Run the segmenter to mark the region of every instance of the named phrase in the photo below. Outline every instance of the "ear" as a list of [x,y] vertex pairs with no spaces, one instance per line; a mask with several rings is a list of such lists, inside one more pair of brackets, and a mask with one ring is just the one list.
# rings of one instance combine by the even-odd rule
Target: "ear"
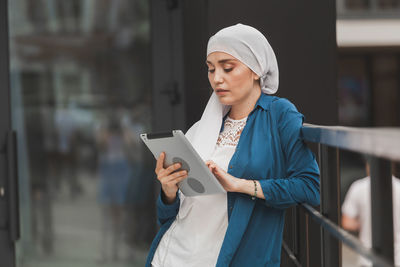
[[260,78],[257,74],[253,73],[253,77],[255,81],[258,81]]

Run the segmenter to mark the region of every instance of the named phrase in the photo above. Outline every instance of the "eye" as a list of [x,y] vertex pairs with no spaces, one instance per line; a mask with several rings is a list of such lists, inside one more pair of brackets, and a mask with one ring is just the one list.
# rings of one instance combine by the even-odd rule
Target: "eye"
[[229,69],[224,69],[225,72],[229,72],[233,70],[233,68],[227,68]]
[[213,73],[215,72],[215,69],[208,69],[208,72]]

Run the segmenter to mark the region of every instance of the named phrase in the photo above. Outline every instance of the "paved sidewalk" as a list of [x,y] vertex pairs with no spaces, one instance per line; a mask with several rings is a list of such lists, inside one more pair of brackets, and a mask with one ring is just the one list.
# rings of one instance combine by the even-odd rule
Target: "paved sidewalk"
[[29,256],[25,255],[17,257],[19,262],[18,267],[90,267],[94,266],[115,267],[127,267],[144,266],[147,253],[147,249],[143,248],[132,251],[124,241],[121,242],[118,261],[101,262],[101,210],[99,205],[96,200],[97,194],[97,183],[96,179],[91,178],[79,179],[82,184],[84,194],[72,200],[68,194],[62,192],[58,195],[56,200],[52,201],[54,236],[53,254],[47,255],[41,250],[39,245],[33,245],[34,249]]

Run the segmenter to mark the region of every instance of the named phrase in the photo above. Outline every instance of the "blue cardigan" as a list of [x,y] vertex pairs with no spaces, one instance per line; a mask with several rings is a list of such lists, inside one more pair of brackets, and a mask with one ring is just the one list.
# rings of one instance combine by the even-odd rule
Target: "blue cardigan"
[[[260,266],[279,267],[285,214],[285,209],[298,203],[307,203],[315,206],[320,204],[319,169],[313,153],[308,149],[301,137],[301,129],[304,117],[291,102],[286,99],[268,95],[262,93],[253,110],[249,115],[235,152],[229,164],[228,172],[235,177],[259,180],[266,199],[260,199],[252,200],[250,195],[228,192],[227,198],[228,216],[228,226],[218,258],[216,267],[233,266],[238,267],[249,266],[256,267]],[[174,203],[167,205],[162,201],[160,196],[157,201],[158,222],[161,227],[151,246],[147,260],[146,266],[150,267],[156,249],[163,235],[168,229],[174,220],[179,210],[180,201],[178,196]]]

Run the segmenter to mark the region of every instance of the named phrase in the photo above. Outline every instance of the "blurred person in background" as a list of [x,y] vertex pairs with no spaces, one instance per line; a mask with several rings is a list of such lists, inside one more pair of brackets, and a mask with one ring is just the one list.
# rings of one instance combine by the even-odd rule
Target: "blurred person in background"
[[[358,234],[360,240],[366,247],[371,248],[372,246],[371,219],[371,185],[369,164],[366,160],[366,172],[367,176],[352,183],[347,193],[342,206],[342,227],[346,230]],[[394,245],[395,265],[400,267],[400,182],[397,171],[399,167],[392,161],[392,175],[393,213],[394,239]],[[373,266],[370,261],[359,255],[358,258],[358,266]]]
[[148,207],[150,199],[148,198],[152,196],[152,179],[147,179],[151,173],[149,173],[149,168],[144,163],[146,162],[144,157],[143,144],[140,138],[140,134],[145,132],[146,127],[143,119],[146,115],[141,112],[140,103],[138,103],[133,105],[134,107],[130,116],[126,114],[122,118],[122,123],[127,132],[128,138],[130,139],[127,156],[132,170],[132,174],[128,186],[128,192],[126,210],[127,211],[124,226],[126,233],[126,242],[131,248],[131,259],[135,258],[135,253],[138,248],[148,247],[145,241],[149,239],[147,235],[149,225],[148,221],[152,219],[148,217],[149,211]]
[[31,196],[32,214],[31,212],[32,224],[32,236],[35,243],[34,246],[37,252],[46,254],[47,255],[52,254],[54,250],[54,236],[53,217],[50,184],[50,178],[53,178],[48,171],[49,166],[52,162],[50,156],[45,149],[46,149],[46,135],[43,129],[44,129],[45,114],[49,114],[43,110],[45,109],[36,108],[32,108],[25,114],[26,120],[26,128],[30,130],[27,136],[30,176]]
[[122,126],[118,116],[111,116],[106,127],[102,127],[98,130],[96,138],[99,149],[98,171],[99,179],[99,191],[98,198],[101,206],[102,222],[101,258],[99,260],[101,264],[110,260],[115,261],[120,260],[120,255],[121,243],[123,235],[123,226],[125,207],[127,199],[128,187],[132,172],[129,160],[127,154],[127,147],[129,147],[130,139],[126,129]]
[[56,150],[56,158],[53,162],[55,165],[55,170],[56,172],[54,176],[55,186],[56,191],[58,192],[62,190],[63,181],[67,184],[71,199],[73,199],[77,196],[82,193],[82,186],[78,183],[77,161],[76,163],[78,144],[78,124],[73,115],[73,108],[72,103],[58,108],[55,112],[54,121],[57,139]]

